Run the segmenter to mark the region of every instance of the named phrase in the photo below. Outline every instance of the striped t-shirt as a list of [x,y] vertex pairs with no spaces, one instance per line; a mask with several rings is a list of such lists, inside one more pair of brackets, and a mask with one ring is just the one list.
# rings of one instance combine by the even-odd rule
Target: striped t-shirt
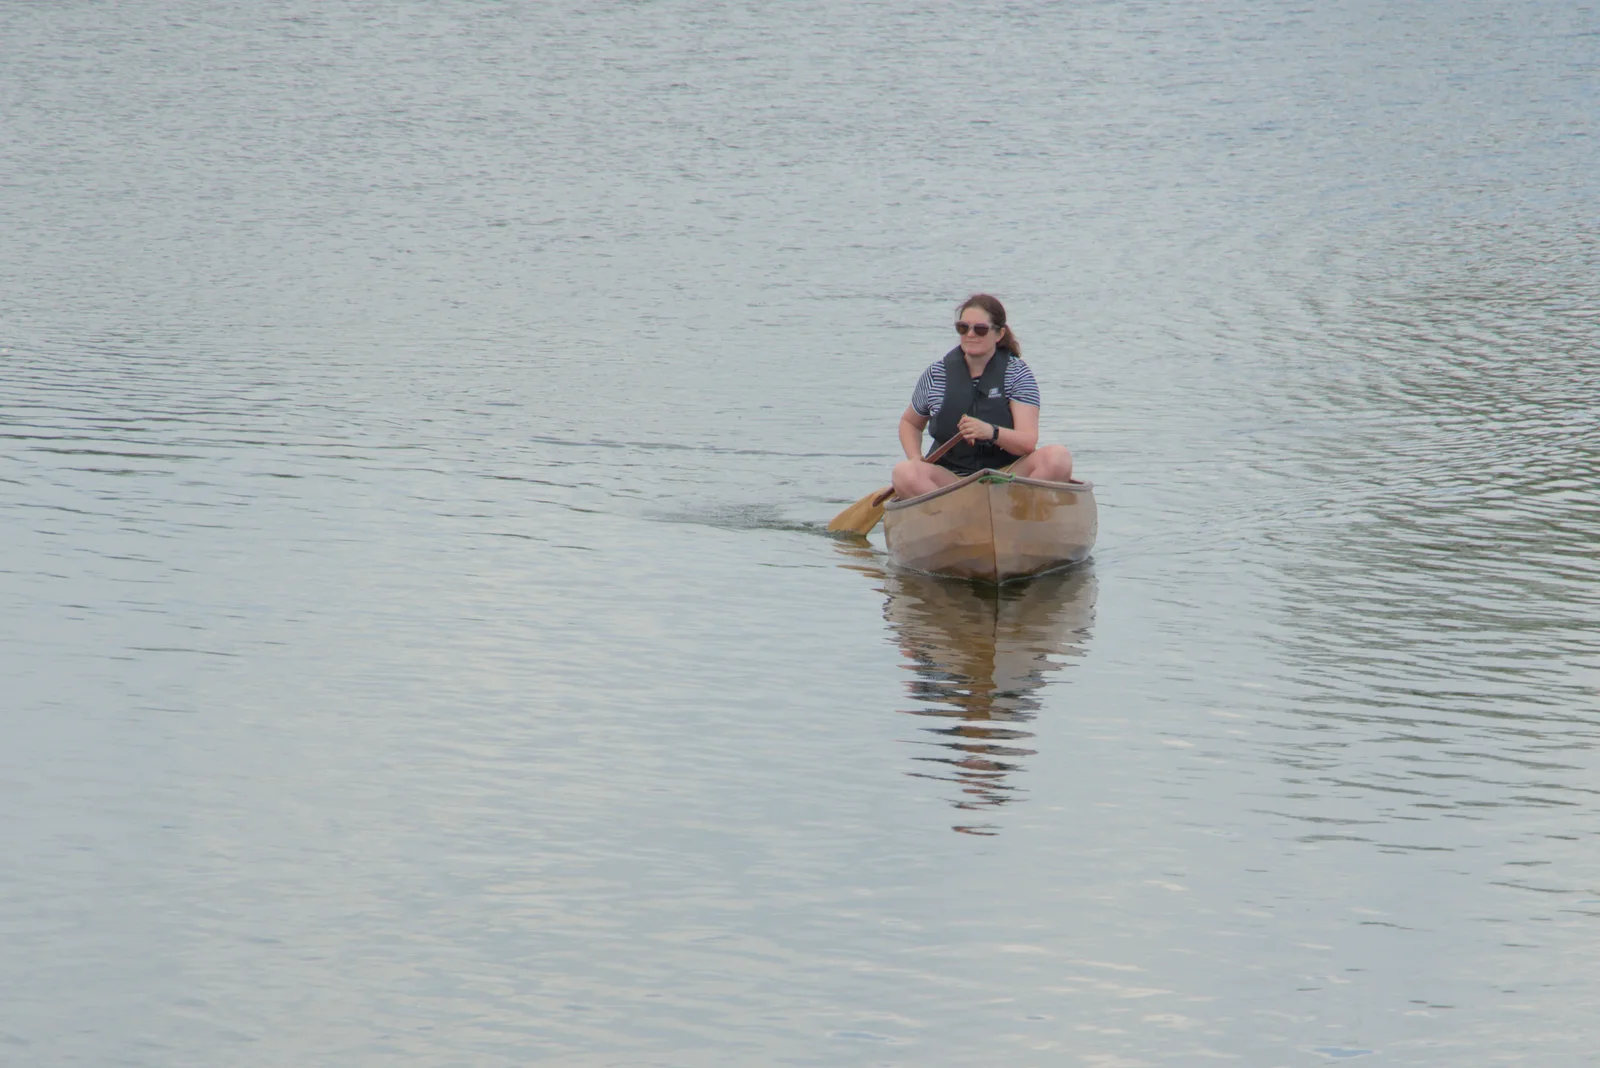
[[[931,364],[918,381],[914,390],[911,406],[918,414],[930,419],[938,414],[944,398],[946,377],[943,358]],[[1012,355],[1002,386],[1004,398],[1040,408],[1040,393],[1033,373],[1019,356]]]

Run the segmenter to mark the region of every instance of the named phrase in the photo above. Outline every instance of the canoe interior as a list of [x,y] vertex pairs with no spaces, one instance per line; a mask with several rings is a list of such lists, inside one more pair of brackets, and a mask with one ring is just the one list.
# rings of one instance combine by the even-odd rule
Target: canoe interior
[[1060,483],[1016,477],[993,471],[981,471],[921,496],[887,504],[883,523],[892,563],[915,570],[994,583],[1019,579],[1081,561],[1090,554],[1097,532],[1097,513],[1092,484],[1085,482]]

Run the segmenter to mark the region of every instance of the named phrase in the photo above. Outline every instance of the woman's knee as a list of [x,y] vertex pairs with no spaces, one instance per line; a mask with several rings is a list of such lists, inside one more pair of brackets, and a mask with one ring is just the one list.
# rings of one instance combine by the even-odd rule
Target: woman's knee
[[904,498],[922,495],[955,480],[956,476],[947,473],[945,469],[916,460],[905,460],[895,466],[892,476],[892,485],[897,496]]
[[1035,454],[1035,462],[1032,466],[1032,476],[1046,481],[1065,481],[1070,479],[1074,459],[1064,445],[1048,445],[1037,450]]

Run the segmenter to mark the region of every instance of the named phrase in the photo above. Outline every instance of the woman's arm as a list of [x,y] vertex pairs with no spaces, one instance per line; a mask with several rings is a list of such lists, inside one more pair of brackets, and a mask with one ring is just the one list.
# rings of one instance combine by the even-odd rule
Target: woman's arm
[[919,460],[923,458],[921,448],[922,434],[928,422],[928,417],[920,415],[909,405],[901,417],[898,429],[899,439],[906,457],[912,460]]
[[1013,421],[1013,428],[1009,429],[1002,428],[998,444],[1008,452],[1018,456],[1026,456],[1034,452],[1037,446],[1038,438],[1039,407],[1011,399],[1009,405]]

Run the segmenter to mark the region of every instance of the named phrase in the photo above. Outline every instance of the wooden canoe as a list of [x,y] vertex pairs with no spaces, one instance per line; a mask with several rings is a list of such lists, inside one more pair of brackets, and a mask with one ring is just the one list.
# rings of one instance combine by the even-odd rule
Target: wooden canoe
[[1090,554],[1097,532],[1097,511],[1092,484],[1085,482],[1047,482],[984,470],[922,496],[887,503],[883,525],[892,563],[909,569],[999,584],[1084,560]]

